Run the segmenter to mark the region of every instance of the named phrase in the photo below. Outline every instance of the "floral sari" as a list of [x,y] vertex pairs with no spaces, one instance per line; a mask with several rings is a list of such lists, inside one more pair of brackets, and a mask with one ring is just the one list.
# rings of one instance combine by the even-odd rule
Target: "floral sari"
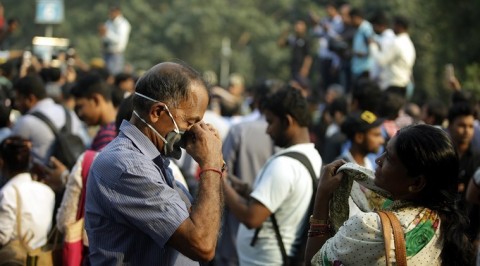
[[[360,213],[348,219],[333,237],[328,240],[312,259],[312,265],[385,265],[385,259],[384,238],[380,218],[376,212],[368,212],[364,213]],[[410,207],[392,208],[393,213],[397,216],[404,230],[405,236],[408,265],[441,265],[440,255],[443,245],[440,236],[440,218],[437,213],[426,208],[420,207]],[[395,263],[395,255],[394,244],[392,240],[390,252],[390,260]]]

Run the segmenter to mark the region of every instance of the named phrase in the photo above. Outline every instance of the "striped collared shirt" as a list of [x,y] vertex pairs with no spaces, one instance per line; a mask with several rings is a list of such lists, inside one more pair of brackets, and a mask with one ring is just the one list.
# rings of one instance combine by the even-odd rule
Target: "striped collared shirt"
[[87,187],[85,225],[89,240],[90,261],[92,265],[199,265],[166,244],[169,239],[177,229],[189,216],[190,201],[183,199],[181,193],[177,187],[171,174],[167,169],[170,160],[164,158],[150,140],[134,126],[127,121],[123,121],[119,135],[99,153],[90,170]]

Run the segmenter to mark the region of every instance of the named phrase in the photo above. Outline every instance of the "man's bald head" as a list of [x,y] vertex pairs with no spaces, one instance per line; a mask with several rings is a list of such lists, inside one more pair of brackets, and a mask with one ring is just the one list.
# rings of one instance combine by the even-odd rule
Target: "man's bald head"
[[[192,85],[200,86],[206,90],[207,86],[200,73],[199,73],[192,68],[186,65],[170,62],[164,62],[154,66],[145,73],[136,83],[136,92],[140,93],[161,102],[173,107],[177,107],[180,102],[187,100],[193,87]],[[133,100],[134,109],[141,112],[147,112],[153,103],[153,102],[138,96],[135,96]]]

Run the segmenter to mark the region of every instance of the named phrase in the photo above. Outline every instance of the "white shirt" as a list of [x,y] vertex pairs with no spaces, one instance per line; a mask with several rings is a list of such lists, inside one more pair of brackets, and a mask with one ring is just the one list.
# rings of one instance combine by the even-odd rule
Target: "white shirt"
[[[313,191],[310,174],[300,161],[285,156],[272,157],[266,164],[266,168],[262,169],[254,184],[254,189],[250,196],[264,205],[270,212],[275,213],[287,254],[292,255],[294,252],[292,246],[295,240],[299,240],[302,232],[301,227],[307,219],[307,213]],[[254,247],[250,246],[251,241],[254,235],[255,229],[248,229],[241,223],[237,235],[237,249],[239,256],[240,265],[282,265],[282,258],[280,249],[269,217],[263,224]],[[305,154],[309,159],[317,177],[320,175],[320,171],[323,161],[312,143],[293,145],[277,154],[279,154],[291,151],[296,151]]]
[[54,192],[46,185],[39,182],[33,181],[29,173],[22,173],[14,177],[6,183],[4,187],[0,190],[0,245],[6,245],[10,240],[17,239],[18,235],[17,230],[17,221],[16,212],[18,208],[16,194],[14,186],[18,189],[21,202],[21,234],[28,237],[33,235],[33,238],[29,241],[28,245],[33,249],[43,246],[47,243],[48,234],[52,226],[52,221],[55,198]]
[[127,19],[121,15],[119,15],[113,20],[108,20],[105,24],[106,30],[106,34],[103,39],[103,40],[106,45],[106,52],[113,53],[123,53],[127,46],[131,29],[131,26]]
[[211,110],[206,110],[203,117],[203,121],[210,124],[214,126],[214,128],[218,130],[219,135],[222,140],[223,141],[227,135],[230,127],[229,123],[224,118],[213,111]]
[[380,51],[378,46],[374,43],[370,43],[371,52],[374,59],[377,64],[384,68],[384,70],[380,75],[380,87],[383,89],[393,86],[406,87],[410,81],[413,67],[416,56],[415,48],[408,34],[409,33],[402,33],[397,35],[392,45],[381,51]]
[[[62,128],[65,124],[66,118],[64,109],[61,105],[57,104],[50,98],[46,98],[39,101],[27,114],[20,117],[12,129],[12,135],[18,135],[30,140],[33,146],[32,151],[36,159],[40,160],[44,163],[48,163],[48,156],[50,153],[49,149],[56,138],[51,130],[43,121],[38,118],[28,114],[38,111],[47,116],[57,128]],[[72,123],[72,132],[73,132],[80,136],[85,144],[89,143],[89,137],[82,125],[82,123],[74,112],[70,111],[70,115]]]
[[[384,51],[394,43],[395,39],[395,34],[392,29],[385,29],[381,34],[377,35],[375,35],[374,39],[378,44],[380,48],[381,51]],[[383,67],[381,66],[374,60],[374,61],[371,72],[370,71],[370,76],[372,80],[378,80],[380,75],[383,71]]]
[[[337,38],[343,30],[343,23],[342,19],[340,15],[336,15],[336,16],[322,20],[320,25],[314,26],[314,35],[319,36],[318,45],[318,49],[317,53],[319,58],[324,58],[329,59],[337,55],[329,49],[328,44],[328,38]],[[326,31],[322,25],[328,25],[328,31]]]

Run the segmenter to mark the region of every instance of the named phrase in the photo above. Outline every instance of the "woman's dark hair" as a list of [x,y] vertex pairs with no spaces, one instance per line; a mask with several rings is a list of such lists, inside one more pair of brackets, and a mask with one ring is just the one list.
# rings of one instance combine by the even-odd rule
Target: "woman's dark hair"
[[310,117],[310,113],[308,109],[308,103],[305,97],[302,96],[300,91],[296,89],[289,87],[280,90],[270,96],[265,102],[263,106],[262,106],[264,110],[268,110],[280,118],[285,119],[287,115],[291,115],[297,122],[301,126],[309,126],[311,121]]
[[30,164],[31,158],[31,150],[32,144],[30,141],[19,136],[10,136],[3,140],[0,144],[0,157],[4,162],[3,167],[7,169],[11,174],[16,174],[29,171]]
[[472,245],[465,233],[468,224],[468,220],[464,214],[456,208],[455,199],[457,191],[457,180],[459,169],[459,162],[457,153],[447,133],[440,129],[429,125],[420,124],[406,127],[400,130],[397,135],[395,145],[395,149],[398,157],[407,170],[407,173],[411,176],[424,176],[426,180],[426,185],[422,192],[421,198],[416,203],[419,205],[429,208],[438,212],[441,218],[441,232],[443,239],[443,247],[441,255],[442,265],[471,265],[474,257],[474,250]]

